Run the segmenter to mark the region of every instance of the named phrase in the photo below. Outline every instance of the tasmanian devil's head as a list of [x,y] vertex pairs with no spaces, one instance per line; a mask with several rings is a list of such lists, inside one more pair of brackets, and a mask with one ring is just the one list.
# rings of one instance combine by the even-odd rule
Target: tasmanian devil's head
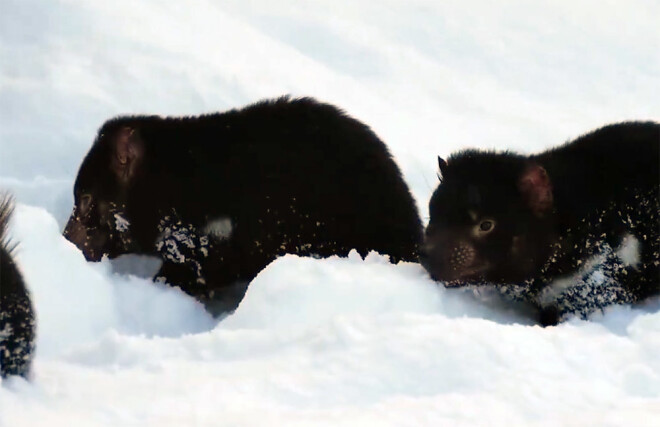
[[105,254],[111,258],[130,251],[135,244],[131,230],[131,224],[127,216],[127,206],[133,186],[140,173],[144,157],[144,145],[136,128],[127,123],[116,121],[107,124],[102,128],[92,148],[85,158],[80,168],[74,187],[74,208],[63,234],[80,249],[88,260],[99,261]]
[[468,281],[515,282],[528,278],[541,268],[549,255],[549,242],[554,234],[552,210],[553,204],[552,186],[544,167],[524,157],[512,154],[471,151],[464,151],[449,158],[447,162],[438,157],[441,182],[431,198],[429,206],[430,218],[421,255],[421,262],[434,279],[454,284]]

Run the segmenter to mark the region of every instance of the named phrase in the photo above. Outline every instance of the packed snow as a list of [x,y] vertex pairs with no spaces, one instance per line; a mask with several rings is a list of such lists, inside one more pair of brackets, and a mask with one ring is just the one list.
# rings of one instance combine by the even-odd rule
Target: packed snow
[[221,320],[212,319],[200,305],[179,291],[146,279],[159,267],[153,260],[131,257],[91,264],[60,233],[72,206],[72,186],[78,166],[103,120],[124,113],[190,115],[227,109],[287,93],[332,102],[371,126],[391,148],[426,218],[426,204],[436,183],[436,157],[464,147],[514,149],[528,154],[565,141],[607,123],[633,119],[660,120],[660,4],[644,0],[567,2],[386,0],[374,2],[232,0],[213,2],[3,0],[0,4],[0,188],[13,191],[18,203],[9,234],[19,245],[15,255],[31,291],[39,322],[32,379],[0,380],[0,426],[237,425],[660,425],[660,298],[637,307],[615,306],[585,322],[577,319],[543,329],[529,321],[524,308],[502,302],[494,293],[438,287],[416,263],[390,264],[379,254],[320,260],[285,256],[270,265],[254,280],[237,311]]

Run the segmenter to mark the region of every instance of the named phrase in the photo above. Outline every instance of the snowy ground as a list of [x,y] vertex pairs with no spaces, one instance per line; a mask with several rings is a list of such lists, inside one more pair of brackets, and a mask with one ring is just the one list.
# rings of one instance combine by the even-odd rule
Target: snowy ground
[[110,116],[127,113],[190,114],[222,110],[286,93],[312,96],[339,105],[371,126],[387,142],[406,175],[424,215],[435,182],[436,157],[462,147],[509,148],[530,153],[564,141],[606,123],[630,119],[660,119],[660,4],[650,1],[428,1],[418,0],[279,2],[248,0],[180,2],[2,0],[0,4],[0,188],[11,189],[20,203],[10,233],[20,244],[17,257],[32,292],[39,319],[38,350],[31,384],[16,378],[0,384],[0,426],[234,425],[652,425],[660,425],[660,301],[656,299],[639,308],[617,307],[589,322],[574,321],[541,330],[496,300],[435,286],[417,264],[389,265],[381,257],[317,260],[285,257],[272,264],[254,281],[237,312],[218,323],[186,296],[136,277],[117,273],[109,263],[87,264],[80,253],[59,235],[72,203],[72,180],[98,126]]

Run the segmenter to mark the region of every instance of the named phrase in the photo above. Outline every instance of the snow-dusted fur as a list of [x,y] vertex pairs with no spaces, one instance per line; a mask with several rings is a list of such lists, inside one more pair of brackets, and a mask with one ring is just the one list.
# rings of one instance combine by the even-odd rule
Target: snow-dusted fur
[[449,281],[453,287],[478,282],[493,283],[506,295],[533,303],[539,310],[539,321],[543,324],[554,324],[574,314],[583,318],[612,304],[638,302],[660,293],[660,124],[649,122],[632,122],[606,126],[557,148],[529,157],[508,153],[468,150],[452,155],[446,163],[440,159],[441,182],[430,201],[430,220],[426,233],[424,264],[436,279]]
[[20,375],[25,377],[29,375],[33,356],[35,333],[35,319],[30,298],[21,274],[12,256],[13,245],[7,240],[6,234],[13,207],[11,196],[6,195],[0,195],[0,376]]

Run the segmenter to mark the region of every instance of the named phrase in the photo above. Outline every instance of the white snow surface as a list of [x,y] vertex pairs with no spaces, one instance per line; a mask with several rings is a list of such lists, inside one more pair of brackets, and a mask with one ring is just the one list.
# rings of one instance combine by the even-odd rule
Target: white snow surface
[[609,122],[636,119],[660,120],[660,3],[649,1],[439,1],[423,0],[289,1],[243,0],[179,2],[148,1],[4,0],[0,3],[0,188],[11,190],[19,203],[9,233],[19,245],[16,256],[34,299],[39,325],[32,381],[14,378],[0,382],[0,426],[409,425],[660,425],[660,301],[656,298],[639,307],[615,307],[589,321],[572,320],[556,327],[540,328],[496,298],[436,285],[417,264],[392,265],[377,254],[320,260],[284,256],[257,276],[237,311],[218,322],[183,293],[125,272],[152,271],[155,265],[128,259],[121,268],[108,262],[86,263],[80,252],[59,234],[72,206],[72,182],[101,122],[119,114],[191,115],[233,108],[278,95],[310,96],[336,104],[369,125],[390,146],[426,218],[428,198],[436,184],[436,157],[466,147],[512,149],[528,153],[556,145]]

